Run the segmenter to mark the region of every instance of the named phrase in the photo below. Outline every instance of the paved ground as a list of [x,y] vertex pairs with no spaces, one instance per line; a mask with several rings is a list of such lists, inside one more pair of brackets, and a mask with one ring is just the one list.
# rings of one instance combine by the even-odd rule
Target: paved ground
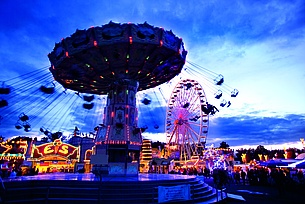
[[[285,204],[305,204],[305,188],[301,189],[294,188],[285,186],[281,192],[274,186],[254,186],[238,184],[231,184],[227,188],[226,192],[230,195],[230,194],[242,196],[246,201],[241,201],[229,199],[223,203],[228,203],[232,204],[236,203],[263,204]],[[213,186],[213,179],[205,179],[205,182],[212,186]]]

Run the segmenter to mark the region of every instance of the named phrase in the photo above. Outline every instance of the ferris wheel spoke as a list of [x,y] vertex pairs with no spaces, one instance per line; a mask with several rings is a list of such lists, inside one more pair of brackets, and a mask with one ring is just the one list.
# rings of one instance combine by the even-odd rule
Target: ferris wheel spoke
[[[190,117],[192,118],[198,116],[200,116],[200,104],[197,104],[195,108],[194,106],[192,110],[191,108],[188,112],[189,113],[187,117]],[[192,117],[191,116],[192,116],[194,116]]]
[[196,143],[191,133],[189,132],[185,135],[190,139],[192,139],[192,142],[188,141],[189,152],[188,156],[189,154],[189,158],[191,158],[191,156],[193,156],[197,154],[196,149],[195,143]]
[[[193,138],[194,143],[198,141],[198,137],[200,137],[200,136],[194,129],[189,126],[188,130],[189,130],[192,140]],[[194,134],[194,138],[193,136]]]
[[176,132],[175,130],[177,129],[177,126],[175,126],[174,125],[173,130],[172,132],[171,130],[172,134],[167,136],[169,138],[168,141],[168,142],[172,142],[172,140]]

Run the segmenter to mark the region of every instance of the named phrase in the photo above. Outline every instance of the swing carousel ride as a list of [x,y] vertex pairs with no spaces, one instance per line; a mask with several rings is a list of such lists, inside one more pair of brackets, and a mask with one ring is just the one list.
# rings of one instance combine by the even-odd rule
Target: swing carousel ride
[[[233,89],[224,83],[224,77],[192,62],[186,61],[187,52],[181,39],[169,31],[146,24],[120,24],[111,22],[100,27],[92,27],[86,30],[78,30],[70,36],[55,44],[53,51],[48,55],[51,65],[48,72],[46,67],[1,82],[0,93],[0,135],[6,136],[2,132],[9,127],[14,127],[23,135],[39,136],[50,139],[67,138],[71,135],[89,136],[95,139],[97,144],[120,145],[127,145],[133,159],[137,158],[142,142],[142,134],[145,138],[145,133],[165,133],[166,141],[171,150],[179,150],[178,156],[182,160],[189,160],[194,156],[198,156],[205,146],[208,132],[209,117],[224,108],[228,108],[238,93],[238,89]],[[206,92],[213,94],[213,98],[207,101]],[[108,161],[118,159],[114,156]]]

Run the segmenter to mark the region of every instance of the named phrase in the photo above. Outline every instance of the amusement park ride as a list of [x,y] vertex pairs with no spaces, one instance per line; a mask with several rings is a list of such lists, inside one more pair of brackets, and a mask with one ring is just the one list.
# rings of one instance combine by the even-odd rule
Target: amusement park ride
[[178,150],[178,160],[183,161],[189,160],[194,156],[199,156],[204,149],[206,141],[208,131],[209,113],[205,110],[207,110],[207,100],[203,89],[197,81],[193,80],[186,79],[179,82],[174,89],[172,93],[168,102],[167,112],[166,117],[166,125],[167,145],[169,157],[175,157],[175,154]]
[[[49,69],[55,80],[40,86],[39,90],[35,89],[34,93],[42,92],[48,96],[37,97],[34,101],[47,104],[34,112],[34,119],[39,120],[38,114],[47,110],[48,105],[53,107],[45,114],[64,112],[71,109],[73,102],[80,98],[84,99],[83,108],[87,110],[94,109],[97,113],[93,101],[101,95],[107,95],[106,99],[101,100],[97,103],[101,109],[104,105],[104,111],[99,113],[98,121],[102,121],[100,125],[95,127],[95,145],[91,162],[97,166],[108,165],[108,173],[114,175],[138,175],[139,161],[142,142],[142,134],[148,127],[138,127],[138,106],[137,101],[138,93],[158,87],[163,98],[168,98],[162,93],[160,86],[171,81],[183,71],[188,74],[188,78],[180,80],[173,89],[167,102],[165,121],[165,128],[168,152],[167,156],[184,161],[199,157],[206,145],[209,123],[209,116],[219,111],[215,106],[209,104],[204,90],[198,81],[189,78],[189,76],[201,75],[205,72],[216,77],[210,82],[216,86],[223,86],[224,80],[223,76],[206,70],[198,65],[186,61],[187,52],[181,39],[172,32],[145,23],[141,24],[121,24],[111,22],[100,27],[92,27],[86,30],[79,30],[55,44],[53,51],[48,55],[51,65]],[[28,132],[32,130],[31,118],[18,107],[13,111],[9,111],[10,102],[17,103],[13,99],[9,101],[4,98],[0,98],[0,110],[5,109],[9,114],[0,113],[0,126],[7,116],[19,114],[15,127]],[[58,137],[62,135],[59,131],[54,133],[47,128],[41,127],[39,131],[48,136]],[[51,78],[38,76],[20,87],[23,91],[31,84],[42,79],[46,81]],[[225,92],[218,88],[212,88],[215,99],[219,100],[224,97]],[[12,94],[12,90],[3,84],[0,92],[0,96]],[[140,102],[146,106],[150,105],[152,100],[148,97],[144,97]],[[232,103],[223,99],[220,104],[221,107],[229,107]],[[239,90],[235,89],[230,92],[232,98],[237,96]],[[65,99],[71,89],[74,93],[72,98]],[[35,103],[26,99],[24,107]],[[48,98],[59,92],[54,99]],[[59,100],[65,105],[59,107]],[[154,124],[154,128],[158,129],[160,125]],[[55,85],[57,83],[62,84],[61,88]],[[59,111],[54,111],[55,107]]]
[[187,53],[184,49],[182,39],[178,38],[170,31],[154,27],[146,23],[142,24],[118,24],[110,22],[110,23],[101,27],[92,27],[87,30],[77,30],[75,33],[56,44],[54,49],[49,55],[51,66],[50,70],[56,80],[64,87],[81,93],[96,94],[102,95],[107,94],[107,104],[105,108],[105,112],[104,127],[98,129],[96,140],[96,145],[93,154],[91,163],[97,165],[107,165],[109,168],[109,174],[138,175],[140,153],[142,142],[141,129],[137,126],[138,118],[138,114],[136,106],[136,92],[155,87],[170,80],[180,73],[185,62]]

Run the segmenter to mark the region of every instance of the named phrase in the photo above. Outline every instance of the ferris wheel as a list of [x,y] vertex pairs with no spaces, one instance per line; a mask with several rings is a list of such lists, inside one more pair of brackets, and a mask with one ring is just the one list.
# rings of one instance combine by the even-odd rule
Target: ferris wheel
[[203,112],[202,110],[206,105],[207,100],[203,89],[199,83],[194,80],[187,79],[179,81],[173,90],[169,99],[166,114],[166,122],[167,152],[170,157],[182,161],[186,161],[200,155],[205,146],[208,131],[209,115]]

